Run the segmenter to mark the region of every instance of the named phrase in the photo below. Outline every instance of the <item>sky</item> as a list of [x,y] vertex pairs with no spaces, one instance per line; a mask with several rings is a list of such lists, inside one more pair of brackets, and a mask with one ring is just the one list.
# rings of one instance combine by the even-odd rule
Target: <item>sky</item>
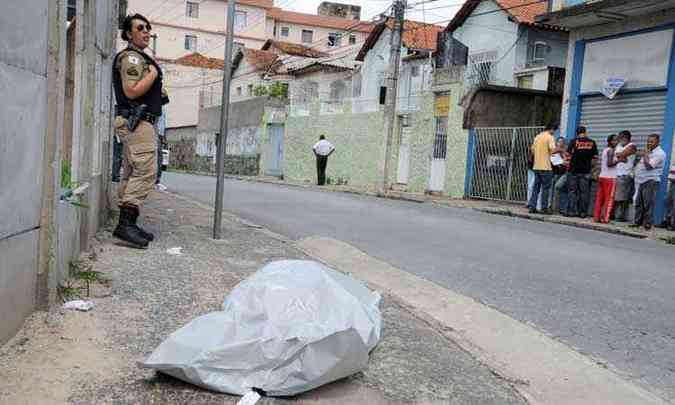
[[[453,16],[459,9],[464,0],[426,0],[428,3],[424,5],[424,13],[422,5],[413,6],[413,9],[406,10],[406,18],[413,20],[446,25]],[[392,4],[392,0],[330,0],[330,1],[348,4],[360,5],[362,8],[362,20],[367,20],[379,14],[386,9]],[[318,6],[323,0],[275,0],[275,5],[285,9],[308,13],[316,13]],[[421,0],[408,0],[409,5],[413,5],[425,1]]]

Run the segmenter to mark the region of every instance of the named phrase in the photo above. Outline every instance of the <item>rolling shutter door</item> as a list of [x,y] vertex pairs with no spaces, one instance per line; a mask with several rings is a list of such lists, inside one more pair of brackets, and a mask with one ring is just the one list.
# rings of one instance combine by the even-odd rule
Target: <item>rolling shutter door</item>
[[606,138],[611,134],[617,134],[624,129],[632,132],[632,140],[641,150],[646,145],[647,137],[654,133],[662,135],[663,131],[667,99],[666,91],[626,94],[619,94],[612,100],[602,96],[583,97],[581,109],[581,117],[579,125],[585,126],[591,138],[595,140],[600,150],[606,146]]

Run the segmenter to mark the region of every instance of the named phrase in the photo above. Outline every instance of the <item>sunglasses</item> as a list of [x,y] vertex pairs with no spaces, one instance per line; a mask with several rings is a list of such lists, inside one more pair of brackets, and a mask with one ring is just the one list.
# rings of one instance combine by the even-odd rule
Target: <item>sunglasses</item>
[[136,28],[137,31],[140,32],[147,30],[149,33],[152,29],[151,26],[148,24],[139,24],[141,25],[137,25]]

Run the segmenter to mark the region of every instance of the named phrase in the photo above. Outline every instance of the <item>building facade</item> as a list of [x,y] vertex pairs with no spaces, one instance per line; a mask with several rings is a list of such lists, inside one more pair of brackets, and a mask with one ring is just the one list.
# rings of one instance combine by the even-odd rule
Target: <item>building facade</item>
[[565,30],[558,27],[534,23],[535,16],[546,12],[547,6],[544,2],[536,3],[526,0],[485,0],[467,0],[449,24],[447,30],[457,40],[469,49],[466,77],[468,89],[487,84],[538,90],[549,90],[554,83],[551,79],[551,68],[565,68],[567,55],[568,35]]
[[[577,126],[583,125],[587,127],[591,136],[602,145],[608,135],[624,130],[630,130],[640,150],[644,148],[648,134],[660,134],[662,146],[667,154],[666,168],[670,166],[673,154],[673,133],[675,126],[675,1],[624,0],[600,1],[553,1],[550,8],[557,11],[538,17],[539,22],[564,27],[570,31],[570,44],[567,64],[568,74],[566,80],[561,124],[563,133],[573,139]],[[658,222],[664,216],[664,197],[667,185],[667,171],[664,172],[655,215]],[[609,82],[618,83],[618,91],[614,96],[606,90]]]

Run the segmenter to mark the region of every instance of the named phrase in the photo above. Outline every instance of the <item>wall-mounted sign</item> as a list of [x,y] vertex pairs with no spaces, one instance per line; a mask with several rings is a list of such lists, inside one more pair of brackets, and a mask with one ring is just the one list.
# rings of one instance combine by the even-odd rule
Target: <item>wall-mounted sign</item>
[[434,115],[437,117],[445,117],[449,115],[450,109],[450,92],[444,92],[436,95],[434,105]]
[[605,79],[603,86],[601,90],[602,94],[606,96],[607,98],[612,99],[616,96],[621,89],[625,86],[625,79],[619,78],[610,78]]

